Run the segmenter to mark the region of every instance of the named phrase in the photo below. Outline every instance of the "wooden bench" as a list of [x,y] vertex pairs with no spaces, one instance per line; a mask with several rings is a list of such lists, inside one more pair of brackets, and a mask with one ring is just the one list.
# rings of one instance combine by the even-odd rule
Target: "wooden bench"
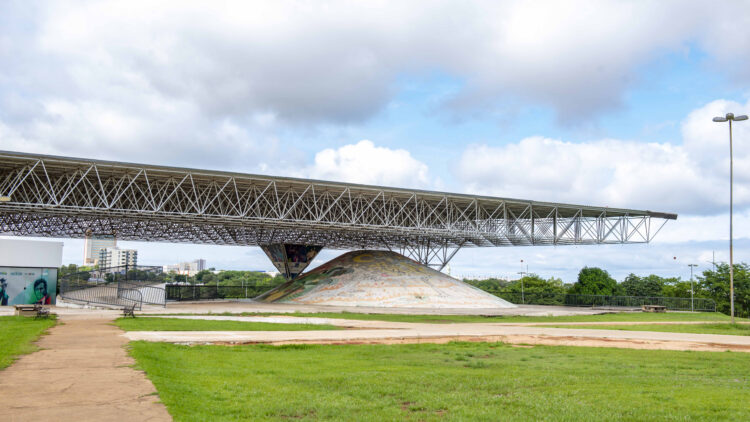
[[134,303],[135,304],[125,306],[123,309],[123,316],[126,317],[130,316],[134,318],[135,318],[134,309],[135,311],[136,304]]
[[666,306],[660,305],[642,305],[642,310],[645,312],[663,313],[666,312]]

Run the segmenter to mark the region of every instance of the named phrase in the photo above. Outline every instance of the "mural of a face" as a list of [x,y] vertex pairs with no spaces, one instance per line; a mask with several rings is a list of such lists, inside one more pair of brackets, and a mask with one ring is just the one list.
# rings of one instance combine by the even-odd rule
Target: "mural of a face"
[[34,282],[34,290],[37,301],[47,296],[47,284],[46,280],[42,279],[39,279]]

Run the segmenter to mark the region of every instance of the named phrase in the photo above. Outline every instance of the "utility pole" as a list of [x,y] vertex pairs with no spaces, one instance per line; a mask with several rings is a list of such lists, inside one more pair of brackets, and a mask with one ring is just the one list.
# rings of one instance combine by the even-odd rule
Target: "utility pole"
[[691,286],[691,311],[694,312],[694,297],[693,278],[693,268],[699,266],[696,264],[687,264],[690,268],[691,274],[690,278]]

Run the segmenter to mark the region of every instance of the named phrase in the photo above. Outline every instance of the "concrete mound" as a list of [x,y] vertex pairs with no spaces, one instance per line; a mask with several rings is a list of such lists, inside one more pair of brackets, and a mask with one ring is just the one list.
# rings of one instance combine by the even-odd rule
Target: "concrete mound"
[[394,307],[413,308],[511,308],[515,305],[394,252],[365,250],[346,253],[260,296],[257,300],[266,302],[345,306]]

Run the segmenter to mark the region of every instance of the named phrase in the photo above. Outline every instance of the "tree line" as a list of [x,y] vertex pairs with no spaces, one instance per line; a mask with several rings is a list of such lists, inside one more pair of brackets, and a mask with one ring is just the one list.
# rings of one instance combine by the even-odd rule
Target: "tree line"
[[[565,296],[576,295],[626,296],[651,297],[690,298],[691,280],[683,280],[679,277],[662,277],[654,274],[641,276],[631,273],[618,283],[606,270],[596,267],[584,267],[579,273],[575,283],[564,283],[561,279],[553,277],[546,279],[534,274],[530,274],[520,279],[509,281],[494,278],[483,280],[463,279],[469,284],[501,297],[518,297],[521,293],[534,299],[536,304],[566,304]],[[694,298],[714,299],[718,311],[729,315],[730,310],[729,265],[725,263],[717,263],[714,269],[709,269],[696,276],[693,285]],[[734,264],[735,310],[736,315],[742,317],[750,317],[750,266],[745,263]]]

